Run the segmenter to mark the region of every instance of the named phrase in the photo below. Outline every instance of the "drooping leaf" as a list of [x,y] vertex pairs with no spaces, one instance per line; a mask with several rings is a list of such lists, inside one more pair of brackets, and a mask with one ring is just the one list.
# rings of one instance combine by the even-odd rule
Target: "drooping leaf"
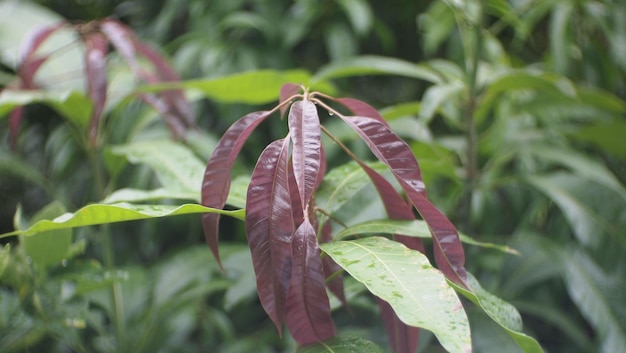
[[376,300],[380,310],[381,314],[389,339],[389,343],[394,353],[412,352],[416,352],[418,346],[419,332],[419,328],[408,325],[400,319],[389,303],[377,297]]
[[464,252],[456,228],[426,197],[425,186],[421,178],[421,173],[415,157],[407,144],[385,126],[376,120],[368,117],[342,117],[343,120],[357,132],[377,158],[388,165],[410,200],[422,217],[428,224],[433,236],[435,259],[441,271],[449,278],[458,283],[465,283]]
[[[342,230],[335,235],[335,238],[339,240],[350,236],[364,234],[398,234],[411,237],[426,238],[431,238],[431,234],[426,222],[421,220],[389,219],[376,220],[368,221],[351,226]],[[495,249],[506,253],[517,254],[517,251],[507,246],[477,241],[475,239],[463,234],[459,234],[461,241],[467,244]]]
[[[233,124],[224,134],[218,143],[206,167],[202,184],[201,192],[202,204],[207,207],[220,208],[224,207],[229,192],[231,179],[231,170],[236,157],[239,153],[244,143],[255,128],[265,119],[270,116],[270,111],[252,112],[241,118]],[[219,215],[214,215],[206,214],[202,219],[205,238],[219,264],[218,241]]]
[[89,134],[90,143],[95,146],[97,142],[99,124],[103,113],[107,97],[107,81],[106,58],[108,51],[108,43],[106,37],[99,32],[91,32],[83,36],[83,40],[85,44],[85,73],[87,85],[87,93],[93,103],[88,134]]
[[228,211],[211,208],[196,204],[185,204],[177,206],[161,205],[142,205],[125,203],[111,204],[94,204],[86,206],[73,213],[67,213],[55,218],[51,220],[42,220],[23,230],[17,230],[12,232],[1,234],[0,238],[3,238],[20,234],[28,236],[45,231],[57,230],[127,221],[189,214],[206,213],[218,213],[244,220],[245,210]]
[[289,128],[291,140],[293,141],[293,152],[292,154],[294,174],[298,189],[303,210],[305,210],[317,185],[318,177],[320,169],[321,151],[321,136],[319,119],[315,105],[310,100],[304,100],[295,102],[291,107],[288,119]]
[[388,126],[388,124],[384,118],[380,114],[377,110],[370,105],[360,100],[351,98],[338,98],[333,100],[340,103],[349,109],[354,115],[359,116],[364,116],[369,117],[375,119],[384,124]]
[[20,48],[18,74],[22,81],[21,84],[22,88],[31,89],[37,88],[34,81],[35,75],[41,66],[51,55],[37,55],[37,51],[44,41],[57,31],[65,26],[67,22],[60,22],[50,26],[39,27],[32,32],[22,41]]
[[535,339],[527,335],[522,332],[522,319],[515,307],[483,289],[475,278],[470,274],[468,274],[468,282],[472,290],[470,291],[451,281],[448,283],[458,292],[478,306],[493,320],[504,329],[525,353],[543,353],[543,349]]
[[323,341],[335,336],[335,329],[331,314],[329,301],[324,282],[325,278],[318,245],[315,230],[306,218],[293,235],[293,269],[287,304],[286,324],[295,340],[302,345]]
[[285,310],[292,272],[292,235],[295,228],[291,209],[292,205],[287,171],[290,139],[283,139],[274,142],[267,146],[260,156],[253,172],[246,199],[246,230],[254,268],[260,302],[280,333],[282,329],[282,323],[285,317]]
[[345,337],[339,336],[329,340],[310,345],[302,346],[297,349],[296,353],[371,353],[383,353],[384,351],[378,345],[361,337]]
[[441,273],[430,265],[426,256],[417,251],[411,250],[399,243],[380,237],[371,237],[352,241],[343,241],[321,244],[322,250],[329,255],[358,281],[366,285],[373,294],[388,302],[402,321],[409,325],[424,328],[433,332],[444,347],[450,352],[471,352],[471,340],[468,320],[460,301]]
[[[342,269],[330,256],[322,256],[322,262],[323,268],[326,279],[326,286],[329,290],[341,303],[345,307],[350,307],[346,297],[344,285],[344,277],[342,273]],[[332,222],[326,222],[321,228],[320,242],[323,243],[332,241]]]

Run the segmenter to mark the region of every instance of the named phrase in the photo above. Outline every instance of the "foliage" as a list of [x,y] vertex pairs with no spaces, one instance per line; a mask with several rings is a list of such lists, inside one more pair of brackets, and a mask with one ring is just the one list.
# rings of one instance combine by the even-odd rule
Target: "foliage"
[[[0,254],[0,351],[101,351],[305,351],[378,350],[415,351],[417,330],[404,324],[426,327],[451,352],[467,346],[467,337],[449,340],[451,326],[413,321],[415,304],[426,300],[441,322],[458,320],[459,311],[436,310],[444,301],[416,299],[388,291],[379,275],[391,278],[398,287],[431,277],[441,294],[455,291],[475,304],[464,303],[463,331],[469,322],[474,352],[542,351],[601,352],[619,351],[626,343],[626,326],[619,294],[625,286],[624,235],[626,201],[624,131],[626,69],[621,59],[626,44],[625,5],[616,1],[433,1],[416,4],[351,1],[214,1],[155,2],[135,0],[89,8],[51,1],[45,3],[72,19],[96,19],[87,25],[69,25],[62,18],[30,2],[0,2],[3,89],[0,93],[0,191],[5,198],[0,225],[5,233]],[[256,246],[279,250],[274,231],[302,235],[318,269],[301,277],[318,285],[314,306],[331,315],[339,336],[322,344],[295,348],[309,338],[299,332],[304,305],[295,308],[282,286],[294,286],[294,274],[273,267],[245,247],[245,226],[253,236],[255,217],[271,224]],[[217,138],[237,116],[269,118],[267,103],[277,100],[287,122],[271,118],[256,127],[236,154],[227,149],[223,173],[217,202],[200,194],[205,162],[232,137]],[[421,254],[417,239],[441,250],[424,202],[438,206],[436,221],[446,214],[461,231],[452,244],[479,244],[465,249],[467,280],[461,262],[446,266],[446,252]],[[406,174],[379,147],[390,135],[419,160],[419,179],[429,188],[428,200],[412,190]],[[220,266],[208,257],[217,251],[217,232],[208,232],[211,248],[197,247],[201,231],[196,212],[216,217],[217,211],[231,216],[221,220]],[[298,144],[297,130],[310,134],[319,121],[319,148]],[[49,26],[26,39],[21,60],[13,59],[25,29],[35,24]],[[428,331],[422,330],[417,351],[437,349]],[[283,186],[282,201],[255,194],[272,186]],[[279,166],[292,173],[271,179],[259,168]],[[275,283],[285,302],[272,301],[263,283]],[[173,67],[142,40],[149,37],[171,59]],[[355,100],[329,98],[336,95],[355,96],[380,108],[379,112]],[[361,127],[379,126],[385,138],[376,140]],[[285,266],[300,266],[293,253],[282,253]],[[271,223],[277,214],[286,214],[298,223]],[[311,89],[297,92],[297,85],[278,91],[285,82],[296,82]],[[112,10],[122,21],[96,18]],[[319,99],[309,115],[297,110]],[[338,284],[343,270],[347,273],[343,295]],[[423,214],[417,221],[406,198]],[[381,162],[369,163],[370,149]],[[329,288],[328,306],[320,289]],[[10,225],[17,202],[23,204]],[[380,250],[394,254],[390,262]],[[391,338],[380,336],[385,326]],[[440,271],[451,279],[443,283]]]

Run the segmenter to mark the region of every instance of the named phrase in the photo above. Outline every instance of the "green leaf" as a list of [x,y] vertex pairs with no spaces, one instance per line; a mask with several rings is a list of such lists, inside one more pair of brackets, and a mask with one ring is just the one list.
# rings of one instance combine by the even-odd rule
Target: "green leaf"
[[83,94],[73,90],[55,91],[33,90],[26,91],[6,89],[0,92],[0,118],[5,116],[17,107],[35,103],[42,103],[48,105],[77,126],[82,128],[86,127],[90,117],[92,106],[91,101]]
[[454,101],[456,96],[460,95],[464,88],[464,85],[460,82],[451,82],[453,83],[448,83],[430,86],[423,95],[421,108],[419,114],[419,118],[424,121],[429,122],[443,103],[450,101]]
[[168,189],[189,191],[198,193],[201,188],[201,182],[204,174],[205,164],[190,150],[181,144],[168,140],[149,140],[145,141],[139,141],[124,145],[115,146],[111,148],[111,153],[125,156],[131,163],[144,164],[150,167],[155,173],[161,184]]
[[355,279],[364,284],[375,295],[388,302],[402,321],[408,325],[425,328],[433,332],[444,347],[450,352],[471,352],[471,340],[468,320],[460,300],[439,271],[431,266],[426,256],[417,251],[412,250],[399,243],[380,237],[369,237],[353,241],[342,241],[320,244],[321,249],[330,256]]
[[357,353],[355,352],[364,353],[383,353],[384,351],[378,345],[361,337],[351,337],[347,336],[345,337],[336,337],[326,341],[311,345],[304,346],[297,349],[296,353]]
[[320,69],[318,73],[312,78],[313,82],[319,82],[334,79],[354,76],[369,75],[398,75],[423,80],[434,83],[439,83],[441,79],[440,75],[435,71],[425,65],[416,64],[395,58],[378,56],[361,56],[345,60],[334,62]]
[[[72,232],[68,229],[59,229],[39,233],[33,236],[21,238],[21,242],[24,247],[25,252],[32,260],[34,266],[41,270],[53,265],[60,265],[62,261],[68,257],[72,242]],[[65,213],[66,209],[60,202],[56,201],[46,206],[32,218],[31,223],[36,223],[41,220],[53,218]]]
[[[431,238],[431,234],[427,224],[421,220],[404,220],[382,219],[376,220],[368,221],[354,225],[344,229],[335,235],[335,239],[340,240],[349,236],[364,234],[394,234],[417,237],[424,238]],[[518,254],[517,251],[507,246],[499,245],[490,243],[480,242],[466,235],[460,234],[461,240],[465,243],[483,247],[496,249],[507,253]]]
[[191,200],[196,202],[200,202],[200,191],[180,190],[176,189],[162,188],[151,190],[144,190],[124,188],[116,191],[107,196],[101,203],[110,204],[125,202],[134,203],[157,200],[168,199],[187,200]]
[[125,203],[119,203],[114,205],[98,204],[94,204],[86,206],[73,213],[67,213],[55,218],[52,220],[41,220],[26,229],[1,234],[0,238],[21,234],[27,236],[46,231],[112,223],[126,221],[155,218],[188,214],[207,213],[218,213],[244,220],[245,210],[228,211],[215,209],[196,204],[186,204],[178,206],[160,205],[140,205]]
[[349,19],[355,32],[359,35],[365,35],[370,29],[372,27],[373,19],[372,11],[367,1],[359,0],[338,0],[339,5],[342,7],[344,12]]
[[[269,103],[278,99],[281,86],[286,83],[292,83],[308,85],[312,83],[310,74],[303,70],[278,71],[270,70],[260,70],[236,74],[224,77],[207,79],[191,80],[182,82],[151,85],[141,88],[142,91],[158,91],[172,89],[192,89],[197,90],[207,97],[219,101],[226,103],[236,103],[259,104]],[[334,92],[334,88],[327,83],[317,80],[311,88],[331,94]]]
[[0,248],[0,279],[2,279],[2,277],[3,273],[8,266],[10,258],[10,254],[11,248],[10,244],[6,244],[6,245]]
[[619,158],[626,158],[626,143],[624,143],[624,136],[626,136],[626,122],[619,120],[608,123],[601,123],[581,128],[572,133],[572,136],[578,139],[592,143]]
[[519,312],[510,304],[493,295],[482,288],[476,279],[468,272],[468,282],[472,290],[471,292],[450,281],[447,282],[458,292],[478,306],[492,319],[504,329],[525,353],[540,353],[544,351],[535,339],[521,332],[522,328],[522,321]]

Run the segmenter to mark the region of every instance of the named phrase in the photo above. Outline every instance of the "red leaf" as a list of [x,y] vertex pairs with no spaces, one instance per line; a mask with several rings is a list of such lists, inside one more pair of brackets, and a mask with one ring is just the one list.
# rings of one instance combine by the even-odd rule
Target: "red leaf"
[[[283,103],[284,102],[298,93],[300,89],[300,86],[296,84],[290,83],[286,83],[281,86],[280,91],[280,96],[279,104]],[[289,106],[288,103],[280,108],[280,110],[281,118],[285,113],[285,112]]]
[[[251,113],[241,118],[237,121],[227,130],[219,141],[207,164],[202,184],[201,197],[201,201],[202,205],[220,209],[224,207],[230,189],[231,175],[231,170],[235,159],[242,147],[244,143],[251,133],[261,122],[271,115],[271,111],[260,111]],[[218,249],[218,237],[219,221],[220,215],[215,213],[206,213],[202,217],[205,238],[216,259],[221,266]]]
[[302,207],[303,211],[308,204],[316,187],[320,169],[321,151],[321,136],[319,119],[315,105],[310,100],[296,101],[291,107],[288,119],[289,129],[293,143],[293,167]]
[[393,353],[399,353],[416,352],[418,344],[419,332],[419,328],[406,325],[398,318],[395,312],[387,302],[379,298],[376,298],[381,311],[381,315],[389,336],[390,345]]
[[[343,273],[335,274],[343,269],[329,256],[325,256],[321,258],[326,279],[333,275],[335,276],[331,280],[326,282],[326,286],[340,301],[344,307],[349,308],[349,304],[345,296],[344,283]],[[322,227],[321,234],[321,242],[323,243],[332,241],[332,225],[330,222],[326,222]]]
[[255,272],[259,298],[263,307],[274,323],[280,334],[282,323],[285,317],[285,307],[292,270],[292,236],[294,229],[294,225],[291,212],[291,200],[287,170],[289,153],[289,139],[283,139],[271,143],[262,153],[253,172],[247,195],[245,224]]
[[356,99],[350,98],[338,98],[334,100],[340,103],[352,111],[354,115],[359,116],[363,116],[372,118],[382,123],[386,126],[388,126],[387,121],[381,116],[377,110],[368,104],[362,101]]
[[49,57],[49,55],[46,55],[37,57],[36,52],[43,42],[52,34],[66,25],[66,22],[61,22],[54,25],[39,28],[30,33],[23,41],[20,47],[20,52],[19,56],[20,60],[20,66],[18,72],[24,88],[31,89],[35,88],[34,79],[36,72]]
[[325,289],[323,268],[314,228],[309,221],[305,220],[298,228],[293,236],[293,262],[291,284],[287,301],[287,307],[286,324],[293,337],[299,344],[304,345],[328,339],[335,335],[335,328],[332,319],[328,297]]
[[387,164],[412,203],[429,226],[433,237],[435,259],[440,269],[448,278],[457,283],[467,287],[466,278],[466,272],[464,266],[464,252],[456,229],[448,219],[427,200],[425,188],[417,161],[407,144],[382,123],[372,118],[352,116],[353,117],[342,117],[344,121],[354,129],[366,143],[378,159]]
[[99,124],[105,105],[107,94],[106,58],[108,49],[108,43],[106,37],[99,32],[90,32],[84,36],[85,50],[85,70],[87,86],[87,92],[93,104],[90,121],[89,132],[89,139],[91,144],[95,146],[97,142],[97,136]]

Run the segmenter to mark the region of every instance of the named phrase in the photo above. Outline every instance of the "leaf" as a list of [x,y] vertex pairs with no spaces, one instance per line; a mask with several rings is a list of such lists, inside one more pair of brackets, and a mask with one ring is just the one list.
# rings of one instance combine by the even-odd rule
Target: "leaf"
[[446,217],[428,201],[425,195],[425,186],[421,178],[421,172],[413,154],[407,144],[385,126],[376,120],[366,117],[345,117],[341,118],[358,133],[379,160],[388,165],[410,200],[422,217],[427,223],[433,235],[435,259],[441,271],[448,277],[459,283],[464,283],[465,279],[464,258],[464,252],[456,229]]
[[619,158],[626,158],[626,144],[623,143],[623,139],[626,134],[626,122],[619,120],[607,123],[599,123],[581,128],[572,133],[572,136],[578,139],[592,143]]
[[[292,83],[286,83],[281,86],[279,96],[279,104],[282,104],[295,95],[299,93],[301,87],[299,85]],[[281,106],[280,111],[282,117],[284,115],[289,106],[288,104]]]
[[444,347],[450,352],[471,352],[471,340],[468,320],[460,301],[441,273],[430,265],[426,256],[417,251],[411,250],[399,243],[380,237],[370,237],[353,241],[343,241],[321,244],[322,249],[357,280],[365,285],[375,295],[388,302],[402,321],[409,325],[424,328],[433,332]]
[[166,199],[189,200],[199,202],[200,196],[198,191],[191,191],[175,189],[162,188],[151,190],[145,190],[125,188],[115,191],[102,200],[101,203],[112,204],[122,202],[136,203],[141,202]]
[[295,102],[291,107],[288,119],[290,135],[293,145],[292,157],[294,174],[303,211],[308,204],[317,185],[317,181],[320,170],[321,158],[321,135],[319,119],[315,105],[311,101],[305,100]]
[[355,99],[351,98],[338,98],[333,100],[340,103],[349,109],[354,115],[359,116],[364,116],[372,118],[388,126],[388,124],[384,118],[380,114],[377,110],[368,104],[360,100]]
[[384,351],[376,344],[361,337],[349,337],[339,336],[326,341],[310,345],[299,347],[295,353],[374,353],[384,353]]
[[259,158],[252,175],[246,198],[246,212],[245,225],[255,273],[259,299],[264,309],[281,334],[292,271],[292,237],[294,226],[291,210],[291,200],[287,170],[290,139],[281,139],[268,145]]
[[197,192],[201,184],[203,172],[203,163],[196,157],[194,153],[182,144],[168,140],[146,140],[134,142],[124,145],[112,146],[111,151],[113,154],[125,156],[131,163],[144,164],[150,167],[155,173],[161,184],[169,189],[194,192]]
[[188,214],[207,213],[218,213],[244,220],[245,210],[228,211],[206,207],[196,204],[185,204],[177,206],[161,205],[141,205],[125,203],[119,203],[111,205],[99,204],[94,204],[86,206],[73,213],[66,213],[51,220],[42,220],[37,222],[26,229],[1,234],[0,238],[3,238],[20,234],[28,236],[42,232],[47,231],[113,223],[117,222],[164,217]]
[[542,353],[543,351],[538,342],[533,338],[527,335],[522,332],[522,319],[515,307],[508,303],[484,290],[473,276],[468,273],[468,282],[472,291],[466,289],[451,281],[447,282],[458,292],[478,306],[493,320],[504,329],[525,353]]
[[[256,127],[264,120],[271,115],[271,111],[262,111],[248,114],[241,118],[231,125],[221,138],[211,156],[206,166],[202,182],[201,193],[202,205],[219,209],[223,208],[226,202],[230,187],[232,166],[244,143]],[[210,214],[202,216],[203,227],[205,238],[217,261],[220,262],[218,250],[219,222],[219,214]]]
[[434,83],[439,83],[442,77],[429,67],[390,57],[376,56],[371,55],[369,56],[361,56],[335,62],[321,68],[313,78],[312,82],[317,82],[346,77],[366,75],[396,75],[419,79]]
[[[278,92],[283,84],[292,82],[305,84],[310,83],[311,79],[310,74],[302,70],[277,71],[271,70],[258,70],[217,78],[184,81],[179,83],[167,83],[151,85],[140,89],[144,92],[152,92],[177,88],[198,90],[206,97],[225,103],[233,103],[262,104],[271,102],[279,98]],[[317,90],[332,93],[335,89],[328,84],[318,80],[310,85]]]
[[[22,238],[21,243],[24,248],[25,253],[31,258],[35,267],[41,271],[53,265],[60,265],[62,261],[68,257],[70,248],[72,243],[72,232],[68,229],[58,229],[39,233],[32,236]],[[65,207],[59,202],[53,202],[41,210],[32,218],[31,223],[36,223],[43,219],[49,219],[65,213]]]
[[105,36],[98,32],[91,32],[83,36],[83,40],[85,44],[85,73],[87,84],[87,94],[90,98],[93,104],[90,121],[89,136],[90,143],[95,146],[97,142],[99,124],[104,110],[107,96],[107,81],[106,58],[108,51],[108,42]]
[[367,1],[359,0],[339,0],[338,4],[342,7],[344,12],[350,21],[353,28],[356,33],[361,36],[365,35],[370,29],[373,23],[373,16],[372,11]]
[[432,86],[427,89],[422,98],[422,103],[419,112],[418,119],[428,122],[432,119],[437,111],[445,102],[454,101],[454,97],[459,95],[464,90],[464,85],[459,82],[451,82]]
[[410,352],[416,352],[418,346],[419,332],[419,328],[407,325],[403,322],[399,318],[389,303],[379,298],[375,298],[380,309],[381,315],[382,318],[389,337],[389,341],[393,352],[397,353]]
[[17,107],[35,103],[43,103],[48,105],[77,126],[82,128],[87,126],[92,108],[92,103],[87,97],[77,91],[61,90],[50,91],[38,90],[31,90],[27,91],[17,90],[5,89],[0,92],[0,119]]
[[[400,234],[406,236],[424,238],[431,238],[431,234],[426,222],[419,220],[391,219],[382,219],[369,221],[357,224],[344,229],[335,235],[335,239],[340,240],[350,236],[364,234]],[[505,253],[518,254],[516,250],[504,245],[499,245],[491,243],[480,242],[464,234],[460,234],[460,238],[462,242],[469,244],[483,247],[496,249]]]
[[293,269],[287,304],[286,324],[293,337],[300,345],[304,345],[328,339],[335,335],[335,329],[331,314],[329,301],[324,282],[325,278],[315,230],[306,218],[293,235]]

